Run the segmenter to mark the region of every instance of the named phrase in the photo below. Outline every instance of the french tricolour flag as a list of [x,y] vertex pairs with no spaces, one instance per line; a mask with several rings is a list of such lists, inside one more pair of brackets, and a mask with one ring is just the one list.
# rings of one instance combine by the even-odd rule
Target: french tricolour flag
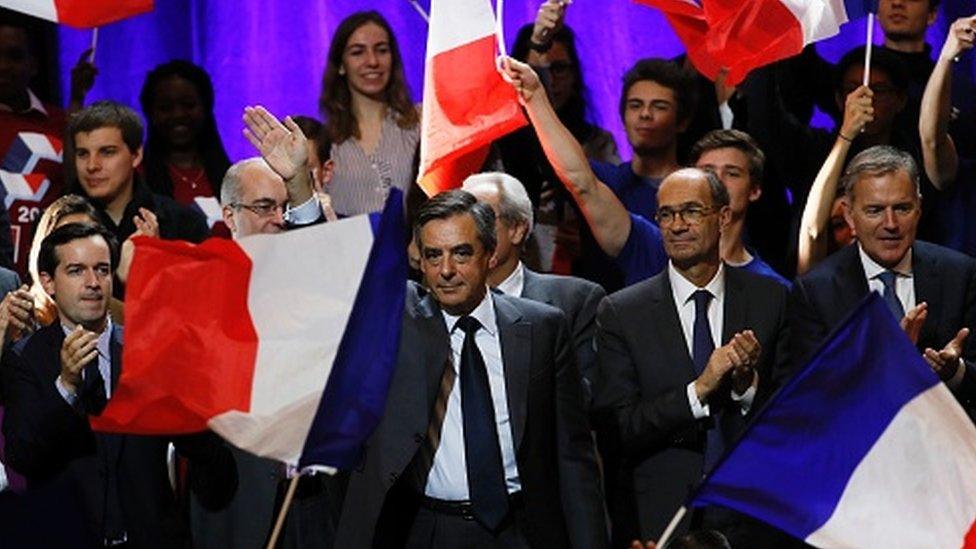
[[940,382],[904,334],[877,294],[873,292],[821,348],[810,364],[779,391],[693,496],[693,505],[717,504],[748,513],[817,547],[895,548],[945,548],[976,547],[976,428],[946,386]]
[[728,68],[727,85],[736,86],[753,69],[800,53],[806,45],[836,35],[841,24],[877,11],[877,0],[636,0],[662,10],[683,43],[694,65],[701,73],[715,81],[721,68]]
[[22,12],[33,16],[79,28],[91,28],[99,26],[153,10],[153,0],[0,0],[0,6]]
[[382,212],[272,235],[256,235],[236,241],[212,239],[200,245],[146,238],[138,241],[126,295],[126,326],[122,376],[103,414],[91,420],[94,429],[106,431],[145,434],[194,432],[209,428],[242,449],[291,464],[348,467],[355,463],[362,444],[381,417],[397,351],[406,284],[405,235],[401,192],[392,191]]
[[496,19],[488,0],[432,0],[431,5],[425,68],[421,137],[419,185],[431,196],[443,190],[458,187],[466,177],[480,169],[485,160],[492,141],[526,124],[514,88],[504,81],[496,68]]

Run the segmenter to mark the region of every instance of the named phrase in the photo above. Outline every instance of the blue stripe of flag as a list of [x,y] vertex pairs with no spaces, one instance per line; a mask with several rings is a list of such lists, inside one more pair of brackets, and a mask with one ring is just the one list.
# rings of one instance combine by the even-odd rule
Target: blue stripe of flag
[[406,241],[402,191],[392,189],[381,214],[372,214],[370,220],[375,238],[349,320],[339,346],[325,390],[304,447],[298,466],[325,465],[347,469],[355,464],[360,456],[362,445],[377,425],[384,411],[387,393],[396,361],[404,305],[407,274]]

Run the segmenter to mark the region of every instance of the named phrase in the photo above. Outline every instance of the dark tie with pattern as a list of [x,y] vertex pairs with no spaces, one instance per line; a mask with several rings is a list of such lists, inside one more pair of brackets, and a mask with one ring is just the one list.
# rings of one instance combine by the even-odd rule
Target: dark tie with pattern
[[508,493],[496,425],[496,419],[486,367],[481,353],[476,344],[475,335],[481,324],[474,318],[466,316],[458,320],[457,325],[465,334],[459,369],[467,477],[472,510],[476,519],[491,531],[495,531],[508,513]]
[[[697,290],[692,296],[695,303],[695,317],[693,331],[693,360],[697,374],[702,374],[715,347],[707,312],[712,295],[708,290]],[[724,445],[718,425],[720,412],[714,404],[709,411],[713,421],[706,432],[706,437],[704,470],[709,471],[723,453]]]
[[897,295],[895,288],[897,273],[890,270],[886,270],[876,276],[882,283],[884,287],[882,296],[889,309],[895,317],[897,321],[901,321],[905,314],[904,308]]

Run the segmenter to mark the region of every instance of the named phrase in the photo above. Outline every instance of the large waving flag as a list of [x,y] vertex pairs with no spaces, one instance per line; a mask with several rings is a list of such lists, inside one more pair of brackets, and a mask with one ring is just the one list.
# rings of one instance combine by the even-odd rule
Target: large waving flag
[[903,333],[877,293],[872,293],[820,349],[809,365],[781,389],[747,429],[738,443],[718,465],[693,497],[693,505],[719,504],[747,513],[819,547],[976,548],[976,428],[946,386],[940,382]]
[[96,430],[145,434],[194,432],[209,428],[242,449],[293,464],[344,467],[353,465],[363,443],[380,419],[396,358],[405,294],[407,265],[401,192],[391,191],[384,211],[279,234],[254,236],[235,241],[212,239],[200,245],[150,239],[138,240],[126,296],[126,328],[122,375],[118,387],[101,416],[90,421]]
[[78,28],[91,28],[100,26],[132,16],[152,11],[153,7],[153,0],[0,0],[0,6],[22,12],[40,18]]
[[431,196],[443,190],[459,187],[465,178],[479,169],[485,160],[492,141],[526,124],[514,89],[504,81],[496,68],[496,21],[489,0],[432,0],[431,5],[424,81],[419,184]]
[[877,12],[877,0],[636,0],[662,11],[683,43],[695,67],[704,75],[715,81],[722,68],[728,68],[727,85],[736,86],[753,69],[800,53],[806,45],[836,35],[843,23]]

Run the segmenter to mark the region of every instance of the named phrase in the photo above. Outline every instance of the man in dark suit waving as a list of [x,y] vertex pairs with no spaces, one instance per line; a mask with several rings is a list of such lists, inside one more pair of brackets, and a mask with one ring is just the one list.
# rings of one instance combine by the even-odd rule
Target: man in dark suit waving
[[[597,356],[601,376],[597,386],[595,407],[612,415],[619,442],[630,463],[617,473],[618,491],[632,493],[635,509],[617,508],[612,512],[615,542],[657,538],[684,500],[690,487],[710,468],[741,429],[767,388],[773,363],[781,358],[784,344],[786,289],[774,280],[725,265],[719,255],[720,234],[731,217],[728,191],[714,174],[689,167],[667,176],[659,189],[657,217],[670,263],[664,272],[604,298],[598,313]],[[721,530],[737,546],[761,547],[769,539],[744,517],[709,507],[685,520],[679,533],[691,526]]]
[[480,201],[490,205],[495,212],[497,241],[494,265],[488,275],[488,285],[508,295],[517,296],[551,305],[563,311],[569,321],[579,368],[583,377],[588,399],[595,373],[595,359],[594,338],[596,325],[595,321],[597,306],[606,293],[598,284],[575,277],[538,273],[526,267],[521,260],[521,255],[533,227],[533,206],[523,185],[512,176],[498,171],[471,175],[461,187],[471,193]]
[[915,239],[921,212],[918,166],[908,153],[886,146],[876,146],[861,152],[850,162],[843,177],[845,219],[857,236],[857,242],[835,253],[797,280],[790,295],[791,354],[795,367],[807,360],[828,334],[870,290],[879,292],[927,362],[952,391],[971,417],[976,417],[976,339],[968,335],[976,326],[976,259],[951,250]]
[[433,197],[419,210],[414,232],[429,293],[422,297],[415,286],[409,289],[397,365],[387,400],[386,414],[367,445],[363,466],[352,474],[337,534],[336,547],[604,547],[606,543],[597,467],[582,399],[581,386],[563,313],[541,304],[488,292],[487,277],[495,246],[495,226],[493,210],[464,191],[450,191]]
[[83,515],[88,531],[88,540],[73,540],[80,546],[98,546],[177,547],[190,546],[189,533],[167,478],[166,460],[167,444],[172,441],[177,451],[191,460],[190,487],[205,504],[215,508],[225,504],[233,495],[237,481],[233,458],[212,434],[163,437],[93,433],[86,416],[99,414],[111,397],[121,373],[122,331],[108,316],[108,301],[112,294],[112,274],[117,257],[113,235],[99,225],[69,224],[55,230],[42,241],[38,263],[42,285],[58,306],[59,320],[16,343],[4,356],[3,381],[8,405],[2,428],[7,441],[6,455],[12,467],[27,477],[29,489],[77,495],[77,508],[71,511]]

